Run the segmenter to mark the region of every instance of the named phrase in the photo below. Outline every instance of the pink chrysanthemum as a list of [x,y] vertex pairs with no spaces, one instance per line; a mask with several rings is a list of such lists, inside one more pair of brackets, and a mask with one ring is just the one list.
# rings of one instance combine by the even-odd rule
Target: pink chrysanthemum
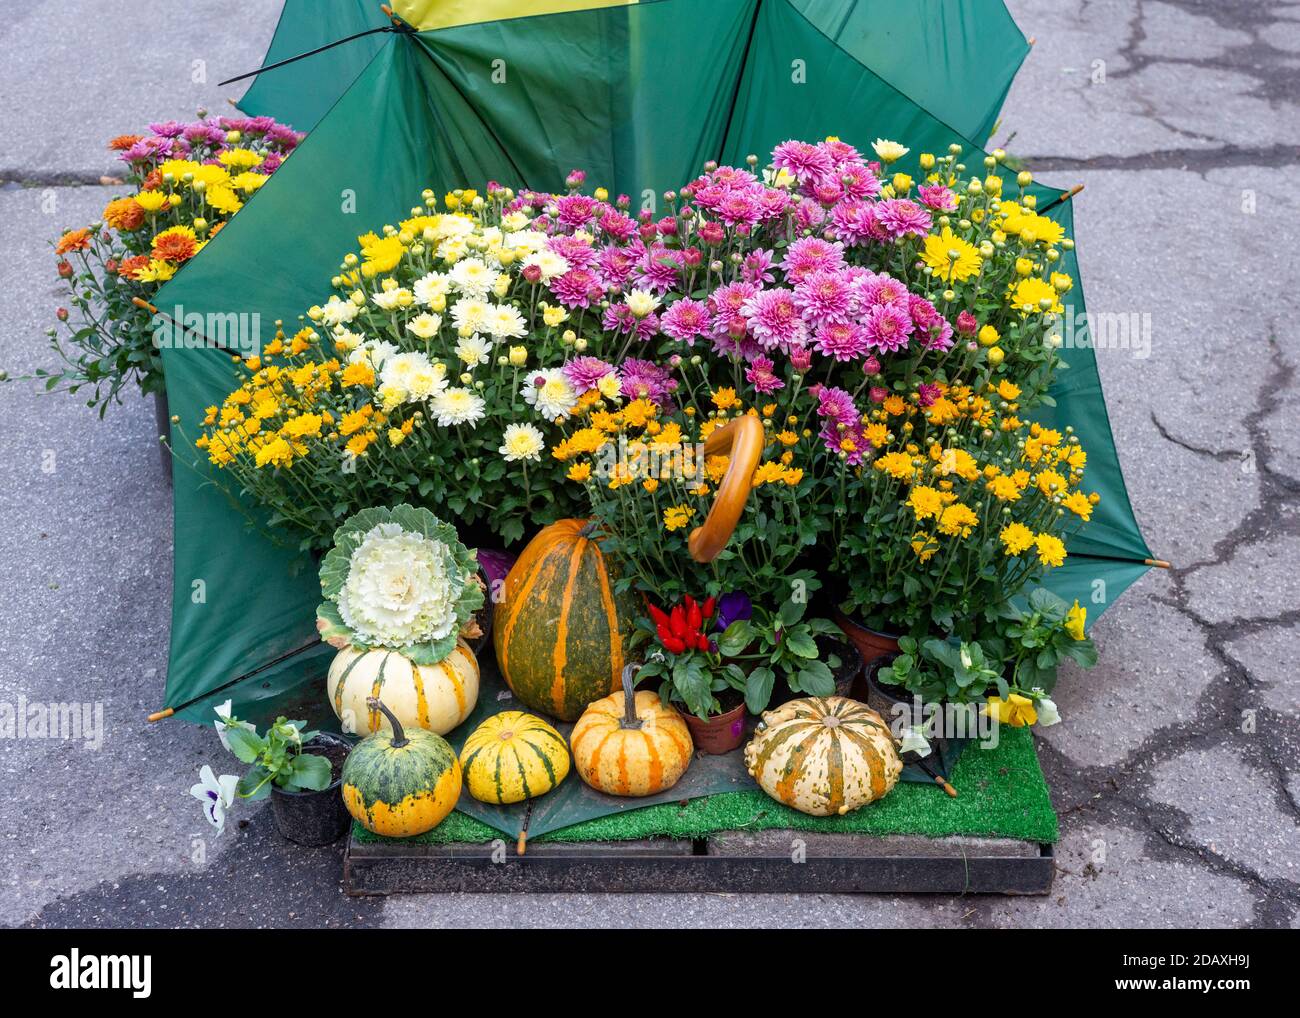
[[822,353],[839,361],[850,361],[862,356],[867,351],[867,340],[864,328],[856,323],[844,322],[831,322],[822,326],[816,333],[816,347]]
[[773,372],[774,364],[768,357],[760,354],[753,358],[745,374],[746,380],[752,384],[756,392],[764,395],[784,388],[784,381]]
[[556,298],[568,308],[587,308],[599,301],[605,292],[596,274],[586,269],[572,269],[551,281],[550,287]]
[[794,299],[793,291],[783,288],[774,288],[759,292],[747,300],[742,307],[742,312],[748,320],[750,333],[760,345],[769,349],[775,347],[786,349],[804,345],[807,337],[806,328]]
[[625,287],[630,276],[634,261],[634,255],[627,250],[610,244],[601,249],[597,256],[595,270],[605,288]]
[[711,329],[711,316],[705,303],[685,297],[676,301],[661,315],[660,322],[661,331],[670,337],[693,345],[695,338],[707,334]]
[[621,243],[625,243],[636,233],[636,222],[622,212],[615,209],[609,208],[602,215],[598,224],[600,230],[611,239]]
[[662,407],[667,405],[678,384],[671,376],[667,370],[650,361],[636,358],[628,358],[623,361],[619,370],[622,394],[627,399],[645,398]]
[[906,306],[898,304],[889,304],[873,306],[867,314],[863,323],[868,347],[887,353],[898,351],[906,347],[914,326]]
[[597,254],[587,239],[566,235],[556,235],[547,239],[546,244],[549,250],[563,257],[572,269],[590,270],[595,266],[597,259]]
[[681,254],[657,242],[647,247],[632,271],[637,280],[638,285],[662,294],[675,287],[681,268]]
[[747,254],[742,265],[742,279],[748,284],[763,284],[775,282],[775,275],[772,270],[773,258],[771,250],[763,248],[756,248]]
[[841,424],[850,425],[855,423],[861,418],[850,393],[841,388],[822,385],[817,385],[813,390],[818,400],[816,412],[819,417]]
[[797,282],[794,290],[796,303],[805,320],[815,325],[819,325],[831,322],[847,322],[851,316],[855,301],[848,281],[842,273],[830,271],[814,271]]
[[601,379],[615,370],[611,365],[594,356],[579,356],[563,365],[563,372],[579,394],[595,388]]
[[791,140],[777,146],[772,155],[773,165],[790,173],[800,185],[833,173],[834,164],[830,153],[819,146],[807,142]]
[[932,185],[921,185],[917,190],[922,203],[932,209],[942,212],[951,212],[956,210],[958,204],[955,193],[944,185],[936,184]]
[[556,199],[555,203],[559,222],[570,229],[576,229],[586,225],[607,206],[590,196],[579,194],[569,194]]
[[837,238],[851,246],[861,245],[870,240],[885,240],[886,236],[880,228],[876,218],[874,205],[858,200],[849,200],[839,203],[831,212],[831,228]]
[[863,304],[868,308],[885,305],[899,305],[906,306],[911,295],[903,283],[884,272],[865,280],[861,285]]
[[925,349],[947,351],[953,344],[953,327],[938,311],[931,302],[918,295],[910,295],[908,305],[909,314],[914,325],[918,340]]
[[930,212],[908,199],[888,199],[877,203],[876,212],[878,220],[891,237],[900,238],[909,235],[923,237],[930,231],[932,224],[932,217]]
[[789,279],[796,282],[815,272],[838,270],[844,266],[843,245],[837,242],[829,242],[818,237],[804,237],[794,242],[788,247],[781,265]]

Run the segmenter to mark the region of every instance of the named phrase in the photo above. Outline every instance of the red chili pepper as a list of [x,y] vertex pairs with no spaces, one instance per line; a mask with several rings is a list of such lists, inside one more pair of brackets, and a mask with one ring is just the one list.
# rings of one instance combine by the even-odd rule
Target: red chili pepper
[[669,619],[668,614],[653,605],[648,605],[648,610],[652,619],[657,627],[664,627],[668,625]]
[[698,633],[702,625],[703,619],[700,607],[692,597],[688,595],[685,598],[687,613],[687,624],[693,633]]
[[696,649],[703,652],[707,652],[710,648],[709,642],[708,638],[701,633],[695,633],[695,645]]
[[688,630],[686,624],[685,611],[682,605],[675,605],[671,611],[670,618],[670,626],[672,633],[675,637],[682,638],[686,636]]
[[706,620],[712,618],[716,605],[715,597],[708,597],[704,602],[702,612],[703,612],[703,616]]
[[683,640],[675,638],[671,634],[665,635],[661,633],[660,638],[665,648],[672,653],[676,654],[680,654],[684,652],[686,648],[686,644]]

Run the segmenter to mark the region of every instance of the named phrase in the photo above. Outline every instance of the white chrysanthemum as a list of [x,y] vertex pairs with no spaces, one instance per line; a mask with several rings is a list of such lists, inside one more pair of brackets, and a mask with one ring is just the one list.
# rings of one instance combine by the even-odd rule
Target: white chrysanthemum
[[441,315],[429,313],[422,313],[409,320],[406,326],[408,332],[421,339],[429,339],[438,334],[442,321]]
[[339,612],[345,623],[365,645],[399,647],[441,639],[450,634],[457,622],[453,585],[457,567],[451,550],[444,543],[404,531],[398,523],[383,523],[368,532],[350,558],[348,575],[337,600]]
[[457,330],[463,330],[467,328],[472,332],[485,332],[487,320],[491,309],[487,303],[482,300],[465,298],[457,301],[451,308],[451,315],[452,321]]
[[326,326],[332,328],[351,322],[359,312],[358,306],[350,300],[342,299],[334,294],[321,309],[321,321]]
[[545,446],[543,434],[532,424],[511,424],[503,431],[503,443],[498,450],[504,459],[511,462],[521,460],[538,460]]
[[464,238],[473,233],[477,227],[476,221],[470,216],[460,213],[449,213],[441,216],[437,225],[437,231],[440,239],[455,238]]
[[469,336],[461,338],[455,348],[456,355],[467,367],[471,368],[489,362],[492,345],[480,335],[475,333]]
[[366,340],[364,335],[337,326],[333,331],[333,342],[336,349],[341,352],[350,354],[349,361],[355,360],[351,355],[356,353]]
[[427,399],[446,387],[446,367],[440,363],[435,364],[422,352],[415,351],[395,354],[385,359],[380,376],[380,388],[390,388],[405,393],[407,398],[412,400]]
[[396,287],[383,289],[370,296],[371,301],[382,310],[391,311],[410,306],[414,299],[412,292],[404,287]]
[[528,330],[524,317],[513,305],[502,304],[491,308],[486,317],[485,328],[496,339],[515,338],[521,338],[527,335]]
[[449,280],[445,274],[437,272],[430,272],[414,282],[412,287],[415,299],[420,305],[431,306],[437,297],[445,298],[449,291]]
[[524,260],[523,264],[525,268],[534,266],[539,270],[542,282],[546,282],[569,271],[570,265],[567,259],[552,251],[546,250],[540,250],[528,255]]
[[654,312],[660,306],[660,300],[654,293],[641,289],[633,289],[628,295],[626,301],[627,306],[634,316],[642,318]]
[[465,424],[475,424],[484,417],[485,409],[485,400],[470,389],[462,387],[449,388],[435,396],[431,402],[430,408],[438,424],[444,427]]
[[503,215],[501,221],[502,228],[506,231],[511,232],[517,232],[525,230],[528,225],[531,221],[529,216],[523,212],[516,210],[516,211]]
[[521,248],[531,252],[543,250],[546,246],[548,238],[544,232],[535,230],[521,230],[516,232],[508,233],[505,238],[505,244],[516,249]]
[[530,373],[521,390],[521,394],[527,403],[532,406],[547,420],[553,422],[567,416],[575,407],[577,400],[577,393],[560,368],[541,369]]
[[470,257],[457,262],[448,274],[453,287],[466,297],[483,299],[491,292],[500,274],[498,271],[487,266],[483,260],[477,257]]
[[385,340],[365,340],[353,350],[348,359],[350,363],[356,363],[364,360],[369,362],[372,367],[377,370],[381,369],[389,357],[399,354],[399,348],[394,344]]

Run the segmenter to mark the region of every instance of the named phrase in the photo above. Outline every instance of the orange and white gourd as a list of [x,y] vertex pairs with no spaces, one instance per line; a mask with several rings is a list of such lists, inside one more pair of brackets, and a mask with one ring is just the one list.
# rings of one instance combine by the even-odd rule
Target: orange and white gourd
[[444,735],[462,723],[474,709],[478,698],[480,679],[477,661],[469,645],[462,638],[447,657],[434,665],[417,665],[396,651],[377,649],[362,652],[349,647],[339,651],[330,667],[327,680],[328,699],[345,730],[367,735],[389,727],[382,713],[367,706],[367,698],[379,697],[403,725]]
[[883,796],[896,784],[903,766],[891,733],[880,715],[863,704],[845,697],[799,698],[765,713],[744,752],[746,769],[764,791],[783,804],[813,816],[843,815]]

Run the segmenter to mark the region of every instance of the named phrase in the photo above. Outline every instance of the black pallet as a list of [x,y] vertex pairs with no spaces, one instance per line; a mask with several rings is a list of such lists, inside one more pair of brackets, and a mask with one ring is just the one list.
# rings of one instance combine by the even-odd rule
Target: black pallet
[[507,840],[481,845],[460,844],[437,846],[396,842],[364,843],[351,836],[344,861],[344,888],[352,895],[384,895],[397,893],[716,892],[838,892],[1047,894],[1055,874],[1052,845],[1006,839],[887,837],[852,834],[815,834],[793,831],[768,831],[755,834],[724,832],[696,842],[659,838],[642,841],[530,844],[522,857]]

